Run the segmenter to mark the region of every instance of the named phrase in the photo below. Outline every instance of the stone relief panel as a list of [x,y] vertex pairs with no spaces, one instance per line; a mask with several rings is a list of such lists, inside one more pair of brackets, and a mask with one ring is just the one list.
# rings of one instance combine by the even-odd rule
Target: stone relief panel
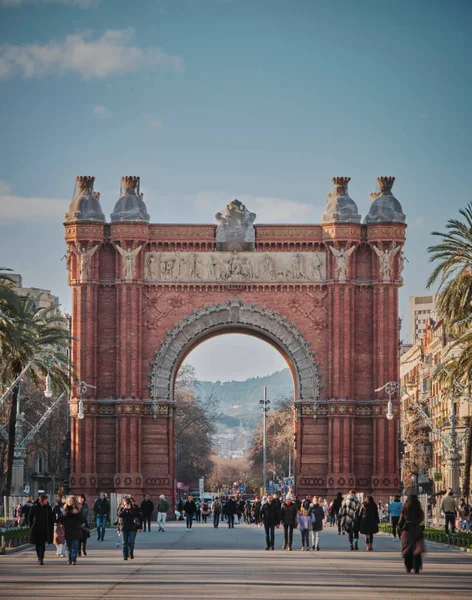
[[144,279],[150,281],[217,281],[229,282],[256,281],[299,281],[322,282],[326,281],[326,254],[322,252],[273,252],[269,253],[237,252],[146,252],[145,257],[145,268]]

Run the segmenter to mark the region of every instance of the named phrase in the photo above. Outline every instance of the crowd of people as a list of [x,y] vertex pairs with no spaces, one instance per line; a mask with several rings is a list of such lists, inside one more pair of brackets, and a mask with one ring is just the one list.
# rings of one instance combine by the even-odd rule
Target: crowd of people
[[[206,523],[211,516],[214,528],[225,522],[230,530],[237,523],[253,524],[265,530],[266,550],[275,550],[275,530],[282,527],[284,535],[283,549],[293,550],[294,529],[300,530],[302,551],[320,551],[320,540],[324,526],[335,527],[339,535],[346,535],[350,550],[359,551],[359,535],[365,536],[365,551],[374,551],[374,537],[379,531],[379,523],[383,520],[390,520],[393,539],[401,541],[401,549],[406,571],[419,573],[422,568],[424,513],[417,496],[412,493],[403,504],[399,495],[388,503],[376,502],[370,494],[361,501],[355,489],[344,496],[340,491],[331,502],[316,496],[300,499],[290,490],[284,497],[277,493],[252,500],[244,499],[239,495],[215,497],[213,501],[195,499],[189,495],[185,502],[179,499],[175,516],[186,521],[186,530],[191,532],[194,521]],[[35,545],[38,563],[43,566],[46,544],[55,543],[57,556],[67,557],[69,565],[76,565],[78,556],[86,556],[91,522],[96,526],[97,542],[104,541],[108,521],[116,526],[124,560],[134,559],[135,542],[138,531],[149,532],[156,512],[158,532],[164,532],[170,504],[162,494],[155,505],[148,494],[139,505],[131,495],[124,495],[113,520],[109,501],[105,493],[101,493],[93,504],[93,517],[84,495],[63,497],[57,496],[54,506],[50,507],[47,495],[41,494],[35,502],[30,498],[16,509],[17,520],[30,527],[30,542]],[[442,500],[440,508],[445,517],[445,531],[454,533],[457,521],[461,529],[470,530],[470,508],[463,498],[458,504],[450,490]]]

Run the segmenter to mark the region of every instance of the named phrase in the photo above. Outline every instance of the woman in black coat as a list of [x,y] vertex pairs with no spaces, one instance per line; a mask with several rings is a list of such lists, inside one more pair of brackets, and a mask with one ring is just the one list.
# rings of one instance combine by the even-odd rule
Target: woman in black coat
[[29,536],[31,544],[35,544],[38,561],[38,564],[43,565],[44,563],[45,545],[53,543],[54,527],[54,516],[51,508],[49,505],[47,495],[41,494],[33,505],[28,514],[28,523],[31,528]]
[[425,550],[424,545],[424,536],[423,529],[421,525],[424,520],[425,516],[417,496],[413,494],[409,495],[402,508],[398,526],[401,533],[402,555],[407,573],[414,569],[415,573],[419,573],[422,568],[422,554]]
[[141,526],[139,516],[140,512],[138,507],[134,503],[133,499],[129,498],[125,498],[120,506],[118,510],[118,515],[120,531],[122,538],[122,551],[124,560],[134,559],[134,553],[136,533]]
[[366,545],[366,551],[373,551],[373,538],[374,534],[378,533],[379,529],[378,525],[380,520],[377,506],[372,496],[367,496],[362,505],[359,516],[359,530],[361,534],[365,535]]
[[64,526],[65,534],[65,539],[67,544],[69,555],[69,564],[76,565],[80,542],[83,537],[84,532],[83,527],[86,523],[82,512],[76,497],[74,496],[69,496],[66,500],[61,521]]

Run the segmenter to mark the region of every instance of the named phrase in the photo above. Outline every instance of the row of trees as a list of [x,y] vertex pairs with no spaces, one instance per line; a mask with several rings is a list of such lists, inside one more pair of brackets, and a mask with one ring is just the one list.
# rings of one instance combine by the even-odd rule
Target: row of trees
[[[451,393],[457,397],[462,395],[459,386],[469,391],[472,372],[472,202],[466,208],[459,211],[462,219],[450,219],[446,225],[446,232],[432,232],[441,239],[439,243],[429,247],[430,259],[435,266],[428,280],[428,288],[439,282],[439,287],[436,303],[436,312],[443,318],[448,331],[454,341],[446,367],[436,373],[436,377],[442,380],[448,387]],[[470,476],[472,456],[472,419],[469,418],[469,430],[468,441],[465,453],[465,476],[463,482],[463,494],[468,497],[470,490]]]
[[[8,269],[0,268],[0,386],[2,397],[11,385],[24,372],[33,388],[38,388],[44,382],[44,378],[49,374],[53,388],[59,393],[68,389],[69,381],[69,366],[67,352],[70,342],[70,335],[65,317],[61,315],[55,306],[45,307],[37,307],[35,295],[19,296],[13,289],[13,282],[8,275]],[[15,446],[15,423],[20,385],[19,380],[0,407],[0,417],[5,422],[8,435],[8,442],[3,450],[4,464],[4,493],[10,496],[12,479],[12,470]]]

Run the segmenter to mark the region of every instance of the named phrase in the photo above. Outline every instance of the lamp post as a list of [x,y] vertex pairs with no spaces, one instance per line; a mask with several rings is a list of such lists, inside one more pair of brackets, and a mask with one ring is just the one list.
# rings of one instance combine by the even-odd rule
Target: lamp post
[[262,406],[263,418],[263,483],[262,487],[265,494],[266,490],[267,474],[266,472],[267,468],[267,459],[266,436],[266,416],[269,409],[267,404],[270,404],[270,400],[267,399],[267,388],[268,387],[264,386],[264,399],[259,401]]
[[68,354],[68,376],[69,390],[66,409],[66,431],[64,441],[64,446],[65,464],[63,488],[66,495],[68,495],[70,491],[71,454],[71,436],[70,407],[72,384],[72,364],[71,360],[72,340],[72,316],[66,313],[66,318],[68,322],[69,335]]

